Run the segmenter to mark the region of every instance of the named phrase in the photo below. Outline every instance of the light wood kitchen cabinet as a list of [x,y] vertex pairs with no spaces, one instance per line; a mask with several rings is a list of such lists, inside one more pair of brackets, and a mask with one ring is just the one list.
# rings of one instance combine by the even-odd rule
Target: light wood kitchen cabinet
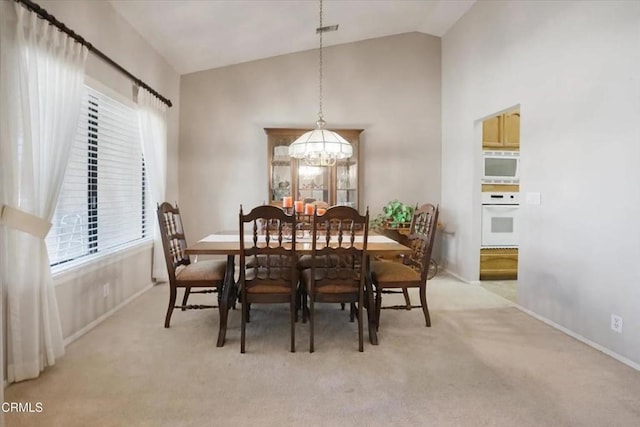
[[514,111],[507,113],[503,114],[504,132],[504,136],[503,140],[505,148],[512,148],[519,149],[520,143],[520,115],[519,111]]
[[517,279],[518,257],[518,248],[482,248],[480,252],[480,280],[496,280]]
[[497,116],[483,121],[483,148],[498,148],[503,146],[502,139],[502,116]]
[[335,165],[327,167],[306,165],[304,161],[288,157],[288,147],[295,139],[311,129],[277,128],[264,128],[267,135],[268,155],[268,203],[281,206],[283,196],[292,196],[294,200],[321,201],[330,205],[346,205],[359,209],[359,199],[360,195],[359,140],[362,129],[344,129],[334,130],[352,144],[354,154],[351,158],[337,161]]
[[483,144],[483,149],[493,150],[497,149],[506,150],[515,150],[519,149],[520,143],[520,114],[518,110],[509,112],[484,120],[482,124]]

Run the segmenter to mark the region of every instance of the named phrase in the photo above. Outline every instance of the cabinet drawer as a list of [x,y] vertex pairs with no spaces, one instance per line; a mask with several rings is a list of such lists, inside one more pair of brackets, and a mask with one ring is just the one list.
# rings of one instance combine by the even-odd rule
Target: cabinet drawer
[[511,248],[509,249],[496,249],[489,248],[485,249],[481,249],[480,260],[480,280],[503,279],[517,279],[518,255],[518,249]]

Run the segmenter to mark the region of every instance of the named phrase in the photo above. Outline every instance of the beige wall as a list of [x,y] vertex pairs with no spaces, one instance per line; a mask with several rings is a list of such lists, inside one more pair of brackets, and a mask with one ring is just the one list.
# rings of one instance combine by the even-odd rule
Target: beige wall
[[[251,208],[267,198],[267,153],[265,127],[314,127],[318,109],[318,51],[312,50],[181,76],[180,146],[179,159],[180,204],[184,210],[186,230],[191,241],[215,230],[237,229],[239,204]],[[324,52],[324,112],[329,128],[364,128],[361,138],[361,159],[363,163],[362,202],[375,216],[387,201],[397,198],[408,203],[440,201],[440,145],[441,141],[440,39],[420,33],[410,33],[326,48]]]
[[[451,270],[469,281],[478,279],[480,236],[480,136],[478,120],[515,105],[521,105],[521,212],[518,302],[529,311],[602,349],[640,365],[640,286],[640,192],[639,145],[640,127],[640,3],[628,1],[589,1],[520,2],[484,1],[477,3],[442,40],[443,68],[443,219],[455,234],[448,236],[447,256]],[[610,329],[611,313],[623,316],[623,330],[621,334]],[[527,192],[541,193],[541,205],[526,204]]]
[[[171,201],[178,198],[177,171],[179,96],[179,76],[172,68],[127,22],[122,19],[106,1],[56,1],[38,1],[46,10],[93,45],[164,96],[170,99],[175,106],[168,111],[168,173],[167,196]],[[151,284],[151,248],[148,243],[138,248],[119,254],[105,257],[86,265],[61,274],[54,275],[56,290],[64,337],[67,340]],[[90,53],[87,65],[87,75],[130,99],[132,95],[131,83],[129,79]],[[158,307],[158,325],[162,324],[165,307]],[[106,282],[110,287],[109,295],[105,297],[103,291]],[[155,219],[155,209],[151,214]]]
[[[115,309],[151,286],[149,274],[151,268],[150,243],[126,250],[94,261],[82,268],[76,268],[57,274],[54,279],[63,335],[66,343],[78,337],[98,321],[106,317]],[[160,327],[166,307],[157,307],[158,326]],[[104,293],[104,285],[108,285],[108,295]]]

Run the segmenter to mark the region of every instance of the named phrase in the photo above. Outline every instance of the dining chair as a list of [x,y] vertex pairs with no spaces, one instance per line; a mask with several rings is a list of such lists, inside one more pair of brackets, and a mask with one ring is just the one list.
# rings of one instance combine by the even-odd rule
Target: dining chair
[[[189,309],[217,308],[217,305],[187,305],[188,299],[191,293],[214,293],[220,290],[224,279],[226,266],[226,260],[204,260],[192,263],[189,257],[185,252],[186,245],[186,239],[182,223],[180,211],[178,206],[173,207],[170,203],[165,202],[157,206],[157,215],[169,279],[170,295],[168,307],[165,319],[165,328],[169,328],[172,314],[174,308],[179,308],[183,311]],[[177,288],[184,288],[184,295],[181,305],[176,305]],[[192,288],[199,288],[199,290],[192,290]]]
[[[439,207],[431,204],[425,204],[414,211],[406,244],[411,248],[411,253],[403,257],[402,263],[388,260],[374,260],[371,264],[372,279],[376,294],[375,302],[376,308],[376,325],[379,329],[380,321],[380,313],[382,308],[401,309],[422,308],[427,328],[431,326],[426,295],[426,287],[428,279],[431,258],[437,225],[439,211]],[[382,307],[382,294],[396,293],[403,292],[408,304]],[[419,288],[421,305],[413,306],[408,303],[407,288]]]
[[[296,238],[296,216],[288,214],[280,207],[269,205],[264,205],[253,208],[248,214],[244,214],[241,205],[239,217],[239,237],[240,245],[239,268],[239,283],[242,308],[241,333],[241,353],[245,353],[246,324],[248,323],[250,305],[254,303],[289,303],[291,320],[291,352],[295,352],[295,320],[297,296],[298,271],[296,267],[296,250],[295,246]],[[269,223],[268,227],[262,226]]]
[[[298,264],[298,269],[301,270],[307,269],[311,267],[312,256],[307,254],[299,257]],[[328,203],[323,201],[314,201],[314,209],[318,212],[320,216],[330,207]],[[334,266],[337,262],[337,256],[332,256],[331,259],[323,257],[317,260],[319,262],[324,262],[328,259]],[[321,226],[323,223],[321,220],[319,223]]]
[[349,303],[351,307],[352,321],[355,314],[358,323],[359,351],[363,352],[363,322],[364,292],[366,276],[367,250],[369,212],[361,216],[355,208],[344,206],[334,206],[327,209],[323,215],[318,215],[316,210],[313,216],[311,266],[301,272],[303,321],[309,318],[310,336],[310,352],[314,352],[315,307],[316,303]]

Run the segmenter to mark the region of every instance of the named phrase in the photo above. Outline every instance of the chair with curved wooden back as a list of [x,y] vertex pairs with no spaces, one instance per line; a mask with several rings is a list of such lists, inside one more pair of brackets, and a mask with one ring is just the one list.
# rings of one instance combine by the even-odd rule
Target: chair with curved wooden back
[[[173,207],[170,203],[165,202],[157,206],[157,214],[162,240],[166,264],[169,276],[170,298],[165,320],[165,328],[169,328],[172,314],[174,308],[179,308],[183,311],[189,309],[217,308],[217,305],[187,305],[188,298],[191,293],[212,293],[220,291],[224,278],[226,265],[226,260],[208,260],[192,263],[189,257],[185,252],[186,244],[186,239],[178,206]],[[184,288],[184,295],[181,305],[175,305],[177,294],[177,288]],[[196,291],[191,288],[202,288]]]
[[[426,287],[438,219],[439,207],[431,204],[425,204],[415,210],[413,216],[407,241],[407,245],[412,249],[411,254],[404,257],[402,262],[379,260],[373,261],[371,267],[373,284],[376,291],[376,326],[380,326],[380,312],[382,308],[405,309],[422,307],[427,328],[431,325],[426,296]],[[412,306],[408,304],[382,307],[382,293],[393,293],[393,288],[402,290],[406,297],[408,288],[419,288],[421,305],[417,306]]]
[[272,205],[264,205],[253,208],[248,214],[244,215],[241,206],[239,215],[240,267],[239,283],[242,308],[241,333],[241,353],[245,353],[245,346],[246,324],[248,320],[250,303],[289,303],[291,318],[291,352],[295,352],[295,320],[297,296],[298,271],[296,267],[296,255],[295,242],[296,216],[288,214],[280,208]]
[[[302,270],[303,322],[309,314],[310,326],[310,352],[314,351],[314,324],[315,302],[331,303],[351,303],[353,319],[354,310],[357,310],[359,351],[363,351],[363,321],[364,293],[366,274],[366,264],[369,214],[360,215],[356,209],[345,206],[334,206],[327,209],[323,215],[319,216],[316,211],[313,216],[312,249],[310,268]],[[309,301],[309,308],[305,307],[307,297]]]

